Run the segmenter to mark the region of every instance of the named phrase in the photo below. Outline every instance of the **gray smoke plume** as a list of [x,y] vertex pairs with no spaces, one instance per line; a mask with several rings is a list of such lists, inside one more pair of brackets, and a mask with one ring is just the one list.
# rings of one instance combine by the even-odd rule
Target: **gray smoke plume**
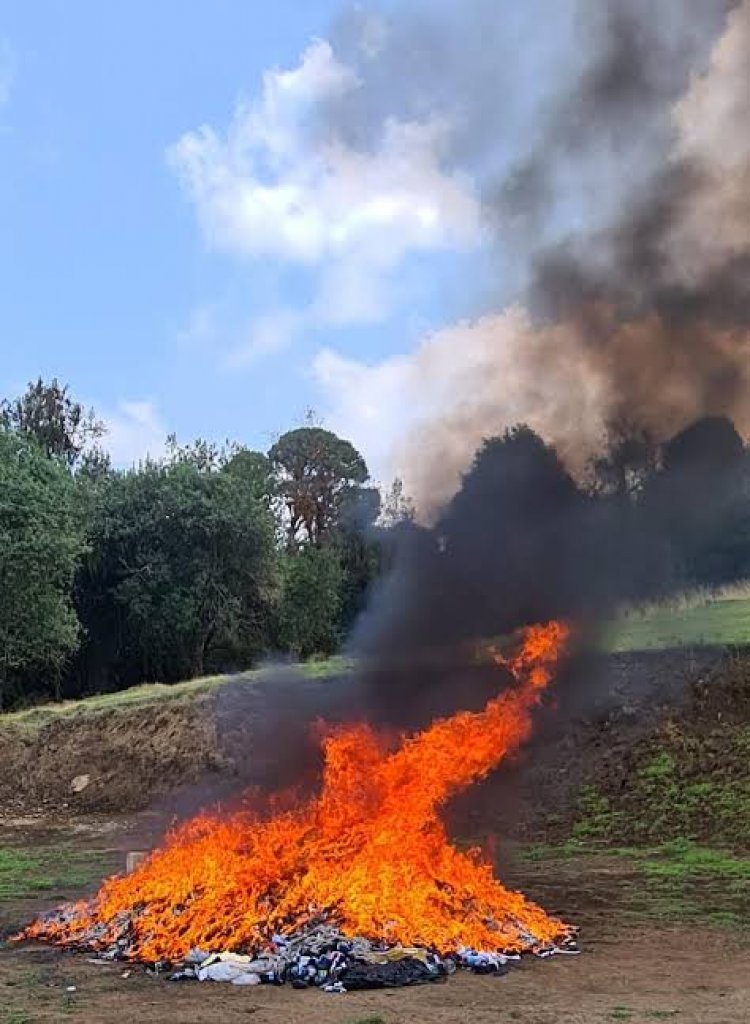
[[[700,415],[729,414],[744,433],[750,430],[750,324],[750,0],[647,0],[530,4],[523,33],[519,13],[485,0],[430,4],[390,17],[359,12],[340,21],[333,43],[357,72],[360,88],[334,101],[323,111],[320,130],[333,129],[366,149],[389,116],[418,120],[438,112],[451,124],[445,167],[470,174],[480,190],[485,218],[496,244],[498,275],[496,296],[479,295],[477,317],[429,337],[412,358],[414,395],[433,386],[441,395],[439,415],[427,414],[403,442],[395,460],[420,505],[429,511],[450,497],[481,440],[523,420],[556,445],[576,471],[600,442],[609,421],[625,417],[663,439]],[[538,37],[529,33],[529,10],[540,21]],[[445,402],[445,380],[454,376],[457,384]]]

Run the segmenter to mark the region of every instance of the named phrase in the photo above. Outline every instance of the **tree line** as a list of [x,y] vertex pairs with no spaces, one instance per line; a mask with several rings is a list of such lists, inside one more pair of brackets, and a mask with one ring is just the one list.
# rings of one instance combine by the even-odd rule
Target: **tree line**
[[[165,454],[125,470],[112,467],[101,443],[105,427],[58,382],[39,379],[18,398],[0,403],[0,706],[120,689],[143,681],[173,681],[207,673],[244,669],[269,656],[303,658],[334,653],[342,645],[374,585],[392,563],[398,538],[423,532],[398,480],[385,496],[372,486],[365,460],[352,444],[320,426],[310,425],[287,431],[265,452],[201,441],[185,446],[170,437]],[[523,425],[485,442],[450,510],[470,509],[467,537],[517,559],[503,486],[523,490],[525,481],[559,479],[554,489],[593,510],[610,549],[626,552],[627,572],[618,583],[623,600],[652,597],[673,588],[723,583],[750,575],[750,457],[729,420],[711,417],[696,422],[666,443],[656,443],[646,432],[626,423],[614,424],[583,480],[572,480],[551,447]],[[478,483],[478,468],[499,484],[494,490]]]
[[[122,688],[144,680],[172,681],[200,674],[244,668],[273,653],[299,658],[335,652],[363,604],[367,590],[379,567],[380,493],[370,485],[366,462],[352,444],[315,425],[284,433],[265,454],[234,444],[219,446],[202,441],[183,447],[171,436],[164,456],[125,470],[113,468],[101,444],[105,427],[56,380],[47,383],[39,379],[20,397],[0,404],[0,707],[49,696],[66,697]],[[411,515],[397,484],[386,504],[391,518]]]

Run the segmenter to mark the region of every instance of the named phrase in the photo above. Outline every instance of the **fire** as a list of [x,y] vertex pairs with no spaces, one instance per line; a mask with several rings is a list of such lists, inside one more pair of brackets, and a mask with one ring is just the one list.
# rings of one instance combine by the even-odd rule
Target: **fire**
[[450,843],[438,811],[452,795],[480,779],[530,736],[533,712],[550,680],[568,637],[568,627],[557,622],[524,630],[517,652],[510,659],[493,650],[490,655],[514,675],[515,686],[490,701],[480,713],[461,712],[403,740],[395,751],[365,723],[331,731],[323,740],[324,769],[320,793],[300,806],[260,816],[244,810],[225,817],[207,813],[180,827],[132,874],[107,880],[92,901],[65,908],[66,913],[32,923],[22,937],[43,939],[66,945],[108,950],[121,939],[125,956],[146,961],[180,960],[192,949],[249,951],[264,947],[274,933],[289,933],[316,917],[334,921],[344,932],[392,944],[424,945],[447,953],[463,945],[515,953],[568,938],[570,928],[498,881],[478,850],[460,851]]

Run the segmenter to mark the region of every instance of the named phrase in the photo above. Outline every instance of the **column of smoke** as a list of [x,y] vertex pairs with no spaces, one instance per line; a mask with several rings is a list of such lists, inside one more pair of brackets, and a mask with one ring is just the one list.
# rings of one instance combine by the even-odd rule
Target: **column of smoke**
[[[482,316],[436,333],[415,355],[413,395],[439,381],[442,408],[408,437],[397,459],[421,508],[432,511],[453,493],[481,440],[523,420],[559,448],[576,471],[600,442],[607,421],[624,415],[665,439],[702,414],[727,414],[745,431],[748,426],[748,256],[750,244],[750,3],[721,0],[586,0],[573,4],[534,0],[523,38],[509,41],[503,29],[508,14],[494,2],[471,0],[463,4],[435,3],[384,24],[376,53],[356,49],[362,23],[342,32],[343,59],[356,67],[360,89],[330,104],[326,123],[365,147],[389,115],[416,120],[444,114],[452,133],[443,158],[447,170],[465,174],[480,188],[485,220],[503,263],[500,306],[482,300]],[[523,116],[524,130],[519,130],[518,96],[535,91],[528,75],[517,83],[506,76],[508,47],[531,48],[546,29],[545,14],[572,29],[567,52],[551,57],[546,93]],[[521,286],[509,307],[506,283],[509,262]],[[455,375],[453,398],[444,384]]]
[[[397,529],[389,569],[353,633],[362,686],[338,688],[324,710],[328,718],[368,716],[408,729],[459,707],[478,707],[498,687],[498,673],[467,667],[473,642],[533,621],[566,615],[589,625],[616,603],[636,573],[652,563],[647,541],[606,545],[613,531],[573,482],[602,441],[608,421],[622,418],[664,440],[701,415],[729,415],[744,434],[750,425],[747,401],[750,267],[750,4],[707,0],[591,0],[575,4],[533,0],[543,36],[546,14],[570,10],[571,52],[554,61],[546,102],[514,118],[527,124],[522,150],[510,160],[506,151],[507,98],[522,95],[527,84],[506,79],[504,6],[493,0],[431,1],[382,19],[360,11],[341,20],[332,38],[336,52],[359,75],[359,88],[321,109],[319,127],[366,151],[390,115],[415,120],[446,111],[454,128],[445,165],[479,182],[486,223],[507,268],[511,252],[523,286],[510,307],[500,281],[496,306],[483,302],[481,316],[443,330],[425,342],[413,359],[414,391],[438,380],[442,409],[408,435],[397,458],[426,524]],[[491,445],[468,471],[481,443],[519,422],[528,423],[550,447],[522,431],[500,461]],[[289,729],[302,757],[308,693],[303,712],[289,695],[274,727]],[[559,693],[581,697],[580,672],[574,668]],[[232,703],[231,721],[244,718]]]
[[[454,662],[457,649],[474,639],[503,633],[525,622],[565,615],[589,624],[612,607],[650,558],[647,538],[613,553],[603,540],[612,534],[555,461],[557,452],[571,475],[580,474],[603,440],[608,422],[623,419],[663,441],[700,416],[729,415],[744,434],[749,426],[750,324],[750,1],[598,2],[576,4],[574,20],[577,49],[550,98],[530,123],[528,146],[499,177],[492,173],[493,157],[503,146],[502,117],[495,114],[503,72],[498,32],[503,7],[493,3],[439,4],[385,24],[376,49],[360,57],[358,93],[326,111],[326,121],[364,145],[386,109],[387,82],[395,82],[403,109],[415,113],[426,97],[449,98],[461,116],[447,161],[481,181],[487,228],[523,265],[524,286],[517,303],[441,332],[424,344],[416,357],[415,381],[428,381],[448,363],[455,371],[453,402],[411,432],[400,451],[401,466],[428,526],[402,529],[389,572],[355,631],[354,648],[367,658],[369,694],[399,726],[485,699],[485,683],[468,689]],[[481,442],[520,421],[529,424],[555,449],[544,452],[523,431],[499,470],[491,446],[470,467]],[[342,27],[339,42],[356,61],[361,17]]]

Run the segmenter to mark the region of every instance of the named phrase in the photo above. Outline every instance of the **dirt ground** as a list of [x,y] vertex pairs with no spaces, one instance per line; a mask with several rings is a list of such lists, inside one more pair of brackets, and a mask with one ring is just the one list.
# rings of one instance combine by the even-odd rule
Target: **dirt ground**
[[[122,968],[92,966],[81,956],[63,956],[54,950],[39,948],[4,950],[0,955],[0,1020],[21,1024],[70,1020],[87,1024],[121,1021],[187,1024],[219,1024],[247,1021],[251,1016],[255,1024],[353,1024],[375,1018],[387,1024],[488,1024],[503,1020],[540,1024],[588,1024],[616,1020],[644,1021],[674,1019],[680,1024],[745,1024],[750,1018],[750,964],[747,953],[725,948],[724,936],[702,934],[699,941],[686,929],[671,931],[655,928],[591,937],[581,957],[526,963],[503,978],[458,976],[440,985],[380,992],[336,995],[266,987],[251,989],[205,983],[171,984],[136,971],[124,979]],[[75,993],[65,992],[73,984]]]
[[[437,985],[392,991],[335,995],[278,988],[237,989],[227,985],[190,983],[174,984],[129,965],[93,965],[84,956],[37,945],[4,944],[0,949],[0,1024],[75,1021],[85,1024],[137,1021],[147,1024],[220,1024],[253,1020],[254,1024],[484,1024],[513,1020],[530,1024],[591,1024],[616,1020],[637,1022],[673,1019],[679,1024],[745,1024],[750,1018],[750,945],[737,931],[656,920],[636,877],[620,860],[603,857],[580,857],[529,863],[517,855],[505,856],[503,879],[581,927],[581,955],[543,961],[528,959],[503,978],[459,975]],[[45,823],[25,821],[5,822],[2,842],[39,848],[64,841],[68,849],[97,850],[109,871],[121,867],[125,851],[152,840],[162,823],[151,815],[122,821],[93,820],[51,828]],[[0,903],[0,934],[17,927],[35,914],[78,892],[61,890],[30,898]]]

